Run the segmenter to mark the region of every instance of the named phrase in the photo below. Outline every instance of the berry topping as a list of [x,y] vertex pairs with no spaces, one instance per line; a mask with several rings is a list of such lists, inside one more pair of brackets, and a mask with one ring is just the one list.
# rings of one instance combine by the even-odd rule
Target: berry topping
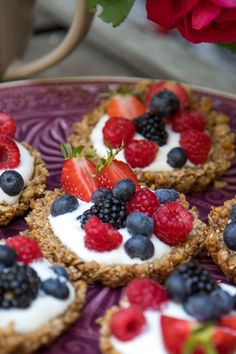
[[114,336],[121,341],[128,341],[132,339],[140,334],[144,326],[146,321],[143,313],[141,309],[137,306],[130,306],[127,308],[121,309],[114,313],[111,319],[110,326],[111,332],[113,336]]
[[206,162],[212,145],[212,142],[210,136],[204,132],[200,132],[195,130],[189,130],[182,133],[180,139],[180,144],[181,146],[184,150],[189,160],[193,163],[197,165],[198,164],[202,164]]
[[167,141],[168,136],[165,128],[165,124],[161,116],[159,116],[150,112],[151,113],[146,113],[140,117],[136,119],[135,120],[134,122],[136,126],[136,131],[143,136],[148,140],[150,140],[156,143],[160,146],[165,145]]
[[78,208],[79,204],[79,203],[76,197],[75,197],[71,195],[67,194],[60,197],[53,202],[50,209],[51,215],[54,217],[68,213],[72,212]]
[[212,278],[211,274],[198,263],[194,261],[187,262],[189,263],[181,265],[175,269],[173,273],[167,278],[166,283],[166,288],[169,295],[172,300],[176,302],[182,303],[186,301],[186,300],[193,295],[204,294],[208,294],[218,288],[216,281]]
[[127,179],[123,179],[116,183],[115,188],[114,186],[113,194],[115,198],[121,200],[126,201],[130,200],[133,196],[135,192],[136,187],[134,182],[130,179],[126,178]]
[[224,242],[228,249],[233,250],[231,251],[236,251],[236,221],[232,221],[226,226],[224,231],[223,238]]
[[24,186],[24,181],[21,175],[21,174],[16,171],[12,170],[8,170],[4,172],[3,172],[1,176],[0,177],[0,186],[4,192],[10,196],[15,196],[19,194],[22,190]]
[[180,168],[184,166],[187,160],[187,156],[184,150],[180,147],[176,147],[172,149],[171,149],[168,154],[167,157],[167,162],[171,167],[176,168]]
[[234,298],[227,292],[221,288],[219,288],[221,287],[217,288],[212,291],[209,296],[209,300],[210,302],[212,301],[215,305],[215,311],[216,315],[214,315],[218,318],[231,312],[234,308]]
[[154,212],[158,209],[160,205],[156,196],[152,191],[147,188],[143,188],[136,192],[134,196],[128,204],[128,214],[133,213],[131,212],[137,211],[145,214],[151,217],[153,216]]
[[135,235],[126,241],[124,245],[124,248],[126,252],[130,258],[138,258],[142,260],[146,260],[152,257],[153,256],[155,251],[154,246],[150,239],[145,236],[141,235]]
[[110,117],[121,117],[126,118],[131,120],[143,114],[146,110],[146,108],[142,102],[136,97],[132,95],[127,94],[125,95],[117,94],[112,97],[109,102],[107,108],[107,112]]
[[66,267],[58,266],[52,266],[51,268],[54,272],[56,274],[60,277],[65,278],[63,279],[68,279],[69,277],[67,272],[65,268]]
[[131,140],[131,141],[124,149],[124,154],[127,161],[132,168],[143,168],[149,165],[153,162],[155,158],[159,148],[157,144],[155,142],[144,140]]
[[204,121],[204,117],[203,113],[197,110],[184,110],[175,114],[171,121],[172,125],[172,129],[176,132],[180,132],[181,133],[190,129],[196,130],[199,131],[204,131],[204,125],[205,127]]
[[15,251],[10,247],[5,245],[0,245],[0,265],[3,265],[7,267],[12,266],[17,260],[17,255]]
[[168,90],[172,92],[176,95],[180,102],[180,106],[182,110],[188,104],[189,100],[188,94],[184,87],[181,84],[173,82],[161,81],[161,82],[151,85],[147,94],[147,103],[149,106],[152,98],[152,97],[162,90]]
[[92,194],[92,198],[91,201],[96,204],[100,203],[101,202],[105,199],[111,199],[113,194],[111,190],[106,188],[101,188],[97,190]]
[[18,257],[18,261],[28,264],[42,257],[42,253],[39,245],[37,241],[32,239],[27,238],[29,237],[18,235],[20,236],[15,236],[8,239],[7,238],[6,245],[7,245],[13,248],[16,252]]
[[46,294],[62,300],[64,300],[68,298],[69,296],[69,289],[66,283],[65,282],[61,282],[58,278],[51,278],[46,280],[41,283],[41,288]]
[[174,189],[157,189],[155,192],[156,195],[160,204],[164,204],[168,202],[172,202],[175,201],[179,199],[179,193]]
[[0,170],[3,169],[7,169],[16,168],[20,163],[20,152],[18,147],[16,143],[12,139],[5,135],[0,135]]
[[68,144],[63,144],[61,147],[63,155],[66,160],[64,161],[62,169],[61,182],[62,187],[67,194],[70,194],[84,201],[89,202],[93,193],[97,188],[95,180],[96,168],[94,164],[86,158],[82,157],[80,158],[83,148],[81,146],[77,148],[73,151],[71,146]]
[[151,99],[150,107],[150,111],[155,114],[162,115],[160,116],[167,117],[171,116],[174,114],[178,111],[180,106],[180,102],[177,96],[171,91],[166,89],[162,89],[162,90],[155,94]]
[[126,289],[125,293],[128,298],[129,304],[140,306],[142,310],[151,309],[156,309],[160,310],[163,304],[168,301],[168,296],[165,289],[161,285],[157,284],[154,280],[146,279],[133,279],[129,284]]
[[16,123],[12,116],[9,115],[9,114],[2,112],[0,112],[0,134],[9,136],[10,138],[14,138],[16,129]]
[[231,209],[230,215],[229,218],[231,221],[236,221],[236,205],[233,205]]
[[31,303],[36,297],[38,293],[38,289],[40,280],[34,270],[28,266],[24,265],[14,264],[13,266],[9,267],[3,269],[0,264],[0,308],[25,308],[29,307]]
[[132,236],[137,235],[151,236],[153,232],[153,219],[147,216],[147,215],[140,212],[132,212],[134,213],[129,214],[126,220],[126,226],[129,232]]
[[128,119],[124,118],[119,118],[113,117],[108,120],[105,125],[103,129],[103,139],[105,143],[109,143],[112,147],[113,148],[118,148],[122,146],[123,143],[125,145],[130,142],[134,135],[136,129],[134,123]]
[[91,216],[84,228],[86,234],[85,237],[85,246],[89,249],[99,252],[110,251],[119,247],[122,241],[122,235],[109,224],[105,224],[99,220],[98,216]]
[[153,216],[154,222],[154,234],[162,241],[171,246],[175,246],[182,242],[186,241],[187,238],[193,227],[194,216],[187,210],[178,202],[170,202],[163,205],[155,212]]
[[184,307],[185,311],[190,315],[195,318],[199,321],[204,322],[216,319],[218,316],[216,305],[216,302],[211,300],[210,297],[206,294],[198,294],[200,295],[195,295],[191,297],[185,302]]

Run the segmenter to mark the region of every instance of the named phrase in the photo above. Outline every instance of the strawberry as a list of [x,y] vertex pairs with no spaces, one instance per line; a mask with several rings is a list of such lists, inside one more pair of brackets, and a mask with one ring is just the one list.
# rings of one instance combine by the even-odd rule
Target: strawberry
[[10,137],[10,138],[14,138],[15,133],[16,129],[16,123],[12,116],[9,115],[9,114],[2,112],[0,112],[0,134],[6,135]]
[[148,92],[147,91],[146,101],[148,106],[150,106],[151,98],[160,91],[164,89],[171,91],[179,98],[180,102],[181,109],[185,108],[187,105],[189,101],[189,97],[187,92],[184,87],[180,84],[175,82],[161,81],[161,82],[151,85]]
[[115,94],[110,100],[107,107],[107,112],[110,117],[121,117],[126,118],[132,120],[142,115],[146,111],[146,107],[144,105],[138,98],[133,95],[129,94],[123,95],[119,94]]
[[222,316],[219,320],[218,322],[220,326],[222,326],[236,330],[236,315],[229,315],[225,316]]
[[97,188],[95,180],[96,168],[94,164],[85,157],[80,157],[83,148],[79,147],[73,151],[69,144],[62,144],[62,152],[66,160],[64,161],[62,169],[61,182],[62,187],[67,194],[70,194],[85,201],[89,202],[93,193]]
[[124,118],[120,118],[112,117],[106,123],[103,129],[103,136],[104,142],[108,142],[113,148],[118,148],[122,146],[122,143],[126,144],[130,142],[134,135],[136,130],[136,128],[133,122],[128,119]]
[[0,135],[0,170],[3,169],[9,169],[16,168],[20,163],[20,152],[18,147],[14,140],[13,140],[9,137],[6,135]]

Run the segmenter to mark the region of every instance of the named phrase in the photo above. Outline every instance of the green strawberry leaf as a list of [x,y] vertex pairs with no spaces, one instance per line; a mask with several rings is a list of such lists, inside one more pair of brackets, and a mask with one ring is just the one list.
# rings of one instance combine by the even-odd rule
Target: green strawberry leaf
[[131,9],[133,5],[135,0],[87,0],[87,2],[88,8],[90,12],[95,12],[97,6],[101,6],[101,11],[99,15],[99,16],[104,22],[109,23],[110,23],[115,27],[119,25],[124,21]]

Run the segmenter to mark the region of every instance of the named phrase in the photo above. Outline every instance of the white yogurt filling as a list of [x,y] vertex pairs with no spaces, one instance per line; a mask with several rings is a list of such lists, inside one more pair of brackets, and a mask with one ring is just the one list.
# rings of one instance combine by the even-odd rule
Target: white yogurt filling
[[[24,181],[24,186],[28,186],[27,185],[33,174],[34,170],[34,159],[26,148],[21,144],[17,142],[16,143],[20,152],[20,163],[18,167],[10,169],[19,172],[20,173]],[[17,203],[17,202],[19,198],[20,194],[19,194],[15,196],[10,196],[3,191],[1,187],[0,188],[0,199],[1,203],[3,201],[10,205]],[[8,169],[0,169],[0,175],[7,170]]]
[[[31,304],[28,308],[24,309],[13,308],[9,309],[0,309],[0,328],[4,328],[12,323],[16,332],[20,333],[24,333],[33,331],[38,329],[49,321],[58,316],[64,313],[68,308],[75,298],[75,292],[73,287],[67,280],[66,283],[69,289],[69,297],[64,300],[58,299],[52,296],[50,296],[44,293],[43,294],[39,293],[37,297]],[[50,269],[51,265],[47,260],[43,259],[30,263],[30,267],[32,267],[37,273],[41,280],[46,280],[50,278],[56,278],[58,277],[52,269]]]
[[[147,171],[151,172],[160,171],[171,171],[175,169],[167,163],[167,156],[170,150],[176,147],[181,147],[179,142],[180,138],[180,133],[175,132],[172,130],[170,125],[166,125],[166,129],[168,136],[167,142],[164,146],[160,146],[155,158],[152,163],[144,168],[141,168],[142,171]],[[106,156],[107,152],[107,148],[104,143],[103,138],[103,129],[105,125],[109,118],[108,114],[102,116],[91,132],[90,138],[94,148],[100,157]],[[124,155],[123,149],[115,158],[122,161],[127,162]],[[134,139],[141,140],[147,140],[141,135],[137,133],[134,135]],[[188,159],[185,166],[194,166]]]
[[[113,346],[120,354],[138,354],[149,353],[168,354],[165,348],[162,336],[162,333],[160,321],[160,312],[152,310],[148,310],[144,312],[146,320],[145,326],[140,335],[137,336],[131,340],[126,342],[121,341],[112,335],[110,339]],[[169,316],[185,320],[195,321],[195,319],[187,314],[184,310],[182,306],[171,301],[168,301],[167,306],[163,309],[162,313]],[[234,296],[236,293],[236,288],[230,285],[222,284],[221,287]]]

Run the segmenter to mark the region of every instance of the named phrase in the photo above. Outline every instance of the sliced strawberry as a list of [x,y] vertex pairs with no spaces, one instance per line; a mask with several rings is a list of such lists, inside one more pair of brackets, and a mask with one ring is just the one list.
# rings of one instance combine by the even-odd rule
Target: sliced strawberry
[[9,169],[16,168],[20,163],[20,152],[18,147],[14,140],[11,139],[11,138],[6,135],[0,135],[0,169]]
[[12,116],[9,115],[9,114],[2,112],[0,112],[0,134],[3,134],[9,136],[10,138],[14,138],[16,129],[16,123]]
[[117,94],[112,97],[109,102],[107,108],[107,112],[110,117],[120,117],[130,119],[132,120],[140,116],[146,111],[146,107],[145,106],[138,98],[134,96],[129,94],[125,95]]
[[161,82],[151,85],[148,92],[147,91],[146,101],[148,106],[150,105],[151,99],[152,97],[160,91],[164,89],[171,91],[179,98],[181,106],[182,109],[186,107],[189,101],[189,97],[187,92],[184,87],[180,84],[178,83],[165,81],[161,81]]
[[219,320],[218,322],[220,326],[224,326],[225,327],[236,330],[236,315],[228,315],[226,316],[222,316]]
[[236,332],[235,330],[231,330],[227,328],[223,327],[215,327],[213,331],[212,337],[212,341],[216,350],[217,354],[235,354],[236,352]]

